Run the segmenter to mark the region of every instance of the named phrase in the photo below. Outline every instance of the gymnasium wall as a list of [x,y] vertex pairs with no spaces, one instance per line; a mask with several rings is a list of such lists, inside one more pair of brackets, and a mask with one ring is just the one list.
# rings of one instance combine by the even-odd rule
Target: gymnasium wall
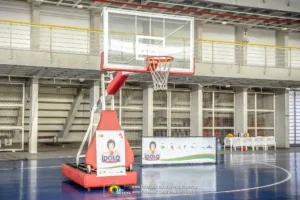
[[[60,51],[72,53],[88,53],[90,44],[90,34],[84,30],[73,30],[60,28],[56,28],[50,33],[49,27],[39,27],[41,33],[37,36],[40,38],[40,50],[50,50],[50,34],[52,35],[52,51]],[[90,28],[90,15],[89,11],[82,9],[63,8],[55,6],[41,5],[39,12],[40,12],[40,23],[45,24],[52,24],[64,26],[69,26],[85,28]],[[232,64],[235,60],[235,46],[232,44],[214,43],[214,52],[212,49],[212,42],[207,43],[203,43],[203,49],[202,54],[204,62],[211,62],[213,53],[215,63],[224,63]],[[28,3],[3,2],[0,6],[0,20],[15,20],[19,21],[30,22],[30,7]],[[203,29],[202,38],[209,40],[217,40],[233,42],[235,41],[235,27],[227,25],[218,25],[204,24]],[[270,48],[264,49],[264,47],[256,46],[249,46],[248,48],[247,55],[248,65],[259,66],[265,66],[264,58],[267,57],[267,65],[270,67],[275,66],[275,48]],[[30,50],[30,26],[26,25],[13,25],[12,32],[13,35],[12,46],[16,48],[26,49]],[[248,33],[249,43],[275,45],[275,30],[251,29]],[[0,46],[9,45],[9,23],[0,23],[0,28],[3,30],[0,39]],[[300,46],[300,34],[290,33],[290,45],[295,46]]]

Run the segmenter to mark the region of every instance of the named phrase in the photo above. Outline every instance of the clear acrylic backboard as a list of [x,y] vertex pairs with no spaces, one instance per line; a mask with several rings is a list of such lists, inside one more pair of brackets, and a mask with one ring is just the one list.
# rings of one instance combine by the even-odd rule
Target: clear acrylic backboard
[[110,8],[103,8],[103,40],[104,50],[102,56],[101,69],[104,70],[123,71],[138,72],[147,72],[146,67],[145,58],[148,56],[170,56],[174,57],[170,74],[194,74],[194,18],[190,17],[161,14],[159,13],[142,12],[131,10],[126,10]]

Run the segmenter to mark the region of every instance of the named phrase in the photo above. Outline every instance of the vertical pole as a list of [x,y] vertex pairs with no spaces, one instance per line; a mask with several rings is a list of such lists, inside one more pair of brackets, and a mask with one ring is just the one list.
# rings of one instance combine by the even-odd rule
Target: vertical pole
[[235,131],[238,133],[244,133],[248,132],[248,112],[247,92],[247,88],[236,88],[235,91],[235,124],[234,122],[235,127]]
[[120,88],[119,97],[119,122],[122,127],[122,88]]
[[35,24],[40,24],[40,6],[38,5],[34,2],[32,2],[31,5],[31,23],[35,23],[30,26],[31,35],[30,42],[31,46],[31,50],[35,51],[39,50],[40,46],[40,27]]
[[10,48],[9,59],[12,59],[12,24],[10,21]]
[[[96,106],[98,99],[99,101],[100,95],[100,81],[94,81],[91,86],[90,91],[90,110],[93,111],[94,106]],[[92,120],[92,125],[90,137],[94,134],[95,130],[96,125],[97,127],[97,123],[98,123],[100,118],[100,114],[98,112],[97,114],[92,112],[91,111],[90,120],[91,122]]]
[[87,47],[86,52],[87,58],[86,59],[86,63],[89,63],[90,62],[89,57],[90,51],[89,47],[90,49],[90,37],[89,36],[91,31],[87,31],[87,40],[86,49]]
[[90,27],[92,30],[93,31],[89,31],[89,50],[89,54],[98,55],[100,54],[100,35],[101,33],[99,31],[101,24],[100,10],[95,9],[91,9],[90,14]]
[[200,86],[192,86],[191,89],[191,93],[190,119],[190,126],[191,131],[190,136],[203,136],[203,128],[202,130],[203,124],[203,88]]
[[172,136],[171,123],[171,115],[172,115],[171,111],[172,97],[171,92],[169,89],[167,92],[167,129],[168,137],[171,137]]
[[297,122],[296,107],[297,106],[296,95],[297,91],[293,91],[294,95],[294,101],[293,102],[294,106],[293,104],[294,109],[294,113],[293,111],[294,117],[294,125],[293,123],[294,127],[294,144],[296,144],[296,140],[297,136],[296,138],[297,132],[296,133]]
[[50,47],[49,45],[50,51],[50,62],[52,65],[52,25],[49,29],[50,33],[49,31],[50,41],[49,39],[50,43],[49,42]]
[[30,118],[29,123],[30,121],[29,132],[29,153],[37,153],[37,146],[38,140],[37,142],[38,136],[38,92],[39,88],[38,79],[34,78],[31,80],[30,93]]
[[255,121],[255,138],[257,135],[257,93],[255,93],[254,97],[255,95],[254,103],[255,105],[254,110],[255,108],[254,112],[255,116],[254,115],[255,119],[254,117]]
[[275,34],[276,42],[276,46],[281,46],[276,48],[275,55],[276,67],[285,68],[289,67],[288,66],[288,53],[287,48],[284,48],[290,45],[289,44],[289,37],[287,32],[280,30],[276,30],[276,36]]
[[287,90],[283,89],[277,89],[279,90],[275,90],[275,96],[274,100],[276,98],[274,106],[275,106],[274,119],[275,117],[275,124],[274,128],[275,128],[274,132],[277,146],[283,148],[289,148],[289,95]]
[[215,125],[215,92],[212,92],[212,136],[215,136],[215,131],[214,133]]
[[143,136],[153,136],[153,86],[151,85],[145,85],[143,89]]
[[23,103],[22,108],[22,150],[24,150],[24,127],[25,111],[25,107],[27,102],[26,101],[25,89],[25,85],[23,82],[22,86],[23,88],[22,93],[23,91],[22,100],[22,105]]
[[105,76],[104,74],[101,74],[101,88],[102,102],[102,110],[106,110],[106,100],[105,102],[106,91]]
[[[202,33],[203,35],[203,25],[202,21],[198,20],[195,20],[194,29],[194,38],[190,38],[193,39],[195,38],[194,45],[194,57],[196,58],[196,62],[202,62],[203,60],[202,56],[203,46],[202,47],[203,43],[202,38],[203,38]],[[191,34],[192,36],[192,32],[191,30]]]
[[291,76],[292,66],[292,59],[291,52],[291,48],[289,48],[289,76]]
[[265,62],[264,71],[264,75],[266,75],[267,63],[267,48],[265,45],[264,49],[265,55]]
[[214,75],[214,42],[212,42],[212,66],[211,71]]

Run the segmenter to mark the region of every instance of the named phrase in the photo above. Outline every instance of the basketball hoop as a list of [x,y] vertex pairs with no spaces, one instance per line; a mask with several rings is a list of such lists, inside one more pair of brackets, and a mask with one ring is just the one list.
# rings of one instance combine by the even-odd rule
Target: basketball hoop
[[167,90],[168,80],[169,73],[172,67],[172,62],[174,59],[174,57],[170,56],[147,56],[146,59],[146,71],[150,71],[153,81],[154,87],[154,91],[163,90]]

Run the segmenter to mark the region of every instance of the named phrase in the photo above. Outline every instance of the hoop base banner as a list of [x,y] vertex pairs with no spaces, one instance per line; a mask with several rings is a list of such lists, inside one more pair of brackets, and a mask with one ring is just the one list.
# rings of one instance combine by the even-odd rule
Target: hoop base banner
[[173,164],[189,164],[212,163],[216,163],[216,137],[143,137],[142,140],[142,165]]
[[96,140],[97,162],[97,176],[99,177],[114,176],[125,176],[126,174],[125,159],[125,148],[124,131],[117,130],[115,131],[96,131]]

